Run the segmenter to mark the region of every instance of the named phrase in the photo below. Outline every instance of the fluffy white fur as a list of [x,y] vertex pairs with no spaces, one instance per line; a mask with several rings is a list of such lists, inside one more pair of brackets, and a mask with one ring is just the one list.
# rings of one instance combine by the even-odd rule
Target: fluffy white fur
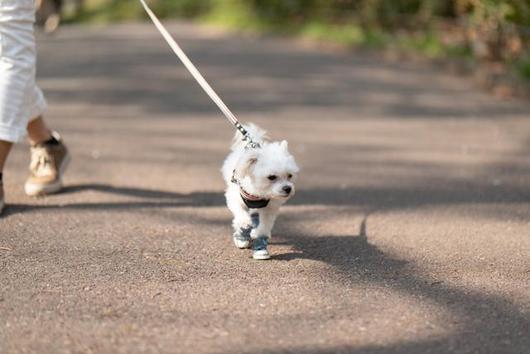
[[[245,127],[254,141],[259,143],[262,147],[255,149],[245,149],[246,142],[242,141],[241,134],[237,133],[234,138],[231,152],[227,157],[222,168],[222,173],[227,186],[225,195],[228,207],[233,214],[233,227],[236,232],[252,226],[250,214],[259,213],[259,225],[251,231],[251,238],[265,237],[269,238],[281,205],[295,194],[295,182],[299,169],[294,158],[288,151],[288,145],[287,141],[275,142],[268,142],[266,132],[252,123]],[[260,209],[249,209],[244,203],[240,195],[240,187],[231,181],[234,170],[242,188],[248,193],[266,199],[270,199],[268,206]],[[285,192],[286,186],[291,188],[290,194]],[[274,181],[269,180],[269,176],[277,176]]]

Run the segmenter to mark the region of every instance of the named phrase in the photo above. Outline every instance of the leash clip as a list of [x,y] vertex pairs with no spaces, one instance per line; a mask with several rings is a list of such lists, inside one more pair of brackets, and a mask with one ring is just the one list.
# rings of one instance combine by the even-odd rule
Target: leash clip
[[249,148],[253,149],[257,149],[261,147],[259,143],[253,141],[249,133],[240,125],[239,124],[241,134],[243,135],[243,141],[246,142],[245,149],[249,149]]
[[260,144],[253,141],[249,138],[248,137],[247,145],[246,143],[245,149],[259,149],[261,147]]

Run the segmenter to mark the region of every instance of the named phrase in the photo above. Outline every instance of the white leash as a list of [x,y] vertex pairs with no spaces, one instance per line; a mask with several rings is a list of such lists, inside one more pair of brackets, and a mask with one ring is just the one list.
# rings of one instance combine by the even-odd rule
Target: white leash
[[247,145],[253,148],[259,147],[259,144],[253,142],[249,134],[240,123],[239,121],[226,105],[209,84],[177,43],[152,11],[144,0],[139,0],[147,13],[158,30],[171,48],[184,65],[206,93],[219,108],[228,120],[240,131],[243,136],[243,140],[247,141]]

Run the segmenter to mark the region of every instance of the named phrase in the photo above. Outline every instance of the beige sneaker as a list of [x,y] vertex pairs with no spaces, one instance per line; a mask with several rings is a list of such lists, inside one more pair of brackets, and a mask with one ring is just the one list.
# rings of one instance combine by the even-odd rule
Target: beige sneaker
[[51,135],[60,143],[56,145],[41,144],[31,147],[30,176],[26,182],[25,187],[25,191],[28,196],[37,196],[50,194],[58,192],[62,189],[62,176],[71,158],[67,149],[58,133],[54,132]]

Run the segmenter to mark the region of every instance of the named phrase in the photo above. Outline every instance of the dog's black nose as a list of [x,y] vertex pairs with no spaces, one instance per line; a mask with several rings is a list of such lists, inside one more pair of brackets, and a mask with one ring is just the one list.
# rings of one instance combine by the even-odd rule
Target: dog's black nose
[[292,192],[292,187],[290,186],[285,186],[282,188],[283,190],[286,194],[290,194],[291,190]]

